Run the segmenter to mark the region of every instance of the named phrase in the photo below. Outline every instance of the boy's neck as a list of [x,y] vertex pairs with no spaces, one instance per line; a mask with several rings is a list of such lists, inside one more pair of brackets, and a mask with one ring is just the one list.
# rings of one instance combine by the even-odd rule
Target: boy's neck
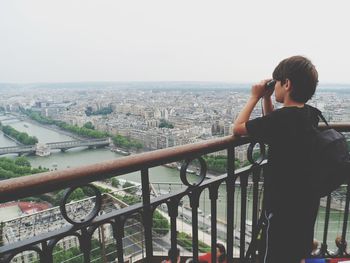
[[284,102],[284,107],[294,107],[303,108],[305,105],[305,103],[287,103],[289,104],[285,103]]
[[303,108],[305,105],[305,103],[303,103],[297,102],[292,99],[288,96],[287,95],[284,99],[284,103],[283,101],[284,107],[294,107]]

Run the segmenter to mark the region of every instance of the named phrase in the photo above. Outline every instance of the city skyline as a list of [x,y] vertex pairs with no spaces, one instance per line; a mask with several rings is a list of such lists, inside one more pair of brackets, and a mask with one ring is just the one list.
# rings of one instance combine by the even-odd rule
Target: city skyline
[[[199,86],[184,82],[178,83],[169,83],[168,88],[152,83],[148,86],[141,83],[133,85],[127,82],[117,87],[112,85],[88,86],[83,83],[74,88],[69,85],[38,85],[34,90],[32,86],[13,89],[0,89],[3,95],[0,101],[0,106],[8,111],[22,112],[27,109],[26,115],[30,115],[35,112],[40,113],[43,117],[82,127],[89,123],[99,131],[114,135],[118,134],[139,142],[147,149],[153,150],[182,145],[221,136],[232,134],[233,126],[233,121],[249,97],[250,90],[239,85],[222,84],[220,89],[215,89],[211,83]],[[349,104],[350,94],[344,85],[342,89],[320,89],[308,104],[318,107],[327,119],[333,122],[349,122]],[[252,118],[261,116],[260,103],[253,111]],[[276,103],[273,95],[275,106],[281,108],[281,103]]]

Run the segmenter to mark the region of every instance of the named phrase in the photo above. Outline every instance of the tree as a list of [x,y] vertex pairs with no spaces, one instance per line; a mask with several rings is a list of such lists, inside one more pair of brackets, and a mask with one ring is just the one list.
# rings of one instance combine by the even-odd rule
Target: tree
[[74,190],[70,195],[68,199],[68,203],[70,201],[75,201],[80,200],[86,197],[85,193],[84,193],[83,189],[79,188],[78,188]]
[[87,107],[85,113],[87,116],[96,115],[107,115],[113,112],[113,110],[111,106],[105,107],[102,108],[96,111],[93,111],[92,107],[88,106],[90,107]]
[[169,231],[170,226],[168,221],[161,213],[156,210],[155,209],[153,216],[153,230],[157,233],[161,235],[164,235],[168,233]]
[[[22,110],[22,112],[29,116],[32,119],[40,123],[45,124],[55,125],[59,127],[64,130],[86,137],[93,138],[100,138],[107,137],[108,133],[96,130],[95,131],[91,121],[89,125],[89,122],[82,127],[79,127],[75,125],[70,125],[62,121],[56,120],[49,118],[43,116],[38,113],[30,111],[31,110]],[[33,137],[34,138],[37,140],[37,138]]]
[[118,179],[114,178],[112,178],[111,184],[113,185],[111,186],[118,188],[120,185],[120,183]]
[[161,119],[160,122],[159,126],[157,127],[162,128],[166,128],[173,129],[174,127],[174,125],[169,122],[168,123],[165,119]]
[[[125,181],[125,183],[123,185],[123,189],[125,189],[125,190],[123,191],[129,192],[127,193],[134,194],[136,192],[136,188],[132,186],[136,186],[135,185],[127,181]],[[124,188],[128,188],[126,189]]]
[[118,135],[112,137],[113,142],[116,146],[128,149],[132,148],[136,148],[139,149],[143,147],[143,145],[139,142],[135,140],[130,140],[127,138],[123,136],[118,134]]
[[0,246],[3,246],[4,245],[3,238],[3,230],[5,225],[6,224],[1,221],[0,224]]
[[85,113],[88,117],[89,116],[91,115],[93,111],[91,106],[88,106],[85,111]]
[[18,176],[14,173],[14,172],[6,170],[0,167],[0,179],[8,179],[13,178]]
[[[54,249],[53,258],[53,262],[61,262],[78,263],[82,262],[83,258],[82,259],[83,256],[79,249],[75,247],[73,247],[67,250],[65,250],[57,246]],[[77,256],[80,255],[82,256]]]
[[38,142],[38,139],[35,137],[30,136],[26,133],[17,131],[15,129],[8,125],[4,126],[0,126],[1,130],[6,134],[14,138],[20,142],[26,145],[32,145]]
[[0,179],[6,179],[13,178],[25,175],[38,173],[43,172],[49,170],[45,168],[38,169],[40,168],[31,168],[30,163],[26,161],[25,157],[20,158],[16,158],[20,160],[15,160],[4,157],[0,158]]
[[15,164],[19,166],[22,166],[31,167],[31,165],[27,158],[22,156],[23,157],[19,157],[15,159]]
[[90,121],[86,123],[82,126],[87,129],[91,129],[94,130],[95,128],[91,122]]

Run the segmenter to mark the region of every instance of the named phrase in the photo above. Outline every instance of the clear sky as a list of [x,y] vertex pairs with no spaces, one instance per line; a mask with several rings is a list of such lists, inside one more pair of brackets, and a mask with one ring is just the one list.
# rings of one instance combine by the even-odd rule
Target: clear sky
[[327,1],[323,0],[259,0],[254,1],[198,0],[121,0],[0,0],[0,82],[60,82],[83,81],[206,81],[251,82],[270,77],[273,69],[280,60],[291,55],[304,55],[310,58],[318,69],[321,83],[350,83],[350,0]]

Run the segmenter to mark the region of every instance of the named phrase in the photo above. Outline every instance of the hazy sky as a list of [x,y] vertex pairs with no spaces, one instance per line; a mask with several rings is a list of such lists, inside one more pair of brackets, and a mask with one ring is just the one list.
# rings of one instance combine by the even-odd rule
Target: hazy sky
[[258,1],[190,0],[128,0],[122,1],[110,0],[0,0],[0,82],[55,82],[88,81],[206,81],[251,82],[270,77],[274,67],[283,58],[298,54],[308,56],[317,66],[321,83],[350,83],[350,0],[305,0],[283,1],[262,0]]

